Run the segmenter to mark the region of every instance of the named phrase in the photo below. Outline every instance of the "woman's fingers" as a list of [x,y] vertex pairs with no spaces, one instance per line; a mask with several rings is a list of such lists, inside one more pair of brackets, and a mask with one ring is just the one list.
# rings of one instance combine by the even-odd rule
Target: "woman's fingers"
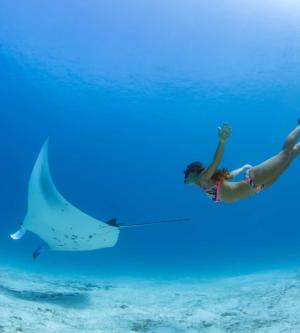
[[223,127],[223,130],[227,131],[231,131],[231,128],[229,124],[228,123],[224,123],[222,127]]
[[226,139],[230,137],[231,133],[231,128],[228,123],[223,123],[222,126],[218,127],[218,132],[219,136],[223,139]]

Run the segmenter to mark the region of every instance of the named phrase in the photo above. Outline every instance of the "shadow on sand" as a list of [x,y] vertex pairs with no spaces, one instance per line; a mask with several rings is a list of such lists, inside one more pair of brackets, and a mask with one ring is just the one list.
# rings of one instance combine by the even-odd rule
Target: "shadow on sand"
[[37,302],[41,303],[45,303],[62,306],[62,307],[71,308],[82,309],[88,307],[90,303],[89,299],[89,295],[82,293],[76,293],[54,292],[45,292],[25,290],[17,290],[1,285],[0,286],[0,292],[4,295],[10,296],[27,301]]

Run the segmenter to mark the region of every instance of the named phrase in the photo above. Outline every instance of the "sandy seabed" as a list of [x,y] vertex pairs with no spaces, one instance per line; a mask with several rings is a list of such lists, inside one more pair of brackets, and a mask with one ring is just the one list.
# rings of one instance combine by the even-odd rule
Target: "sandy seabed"
[[209,281],[184,279],[167,281],[114,279],[106,281],[88,277],[73,278],[60,276],[56,277],[40,274],[33,274],[7,269],[0,269],[0,333],[22,332],[47,333],[75,333],[79,332],[116,333],[199,333],[236,333],[240,332],[245,333],[300,333],[300,271],[280,271],[218,279]]

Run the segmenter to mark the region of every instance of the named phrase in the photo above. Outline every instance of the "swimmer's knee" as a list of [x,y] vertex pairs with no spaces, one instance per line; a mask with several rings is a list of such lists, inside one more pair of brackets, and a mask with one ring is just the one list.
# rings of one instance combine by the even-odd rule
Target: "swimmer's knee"
[[296,157],[300,154],[300,143],[298,143],[295,145],[294,146],[292,150],[292,159],[294,159]]

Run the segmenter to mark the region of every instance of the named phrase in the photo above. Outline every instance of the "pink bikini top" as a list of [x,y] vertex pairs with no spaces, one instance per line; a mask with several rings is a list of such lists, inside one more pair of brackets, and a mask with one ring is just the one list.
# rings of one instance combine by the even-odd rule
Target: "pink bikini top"
[[213,186],[207,189],[203,189],[211,200],[217,203],[219,203],[221,200],[220,195],[221,183],[223,182],[219,181],[216,181]]

